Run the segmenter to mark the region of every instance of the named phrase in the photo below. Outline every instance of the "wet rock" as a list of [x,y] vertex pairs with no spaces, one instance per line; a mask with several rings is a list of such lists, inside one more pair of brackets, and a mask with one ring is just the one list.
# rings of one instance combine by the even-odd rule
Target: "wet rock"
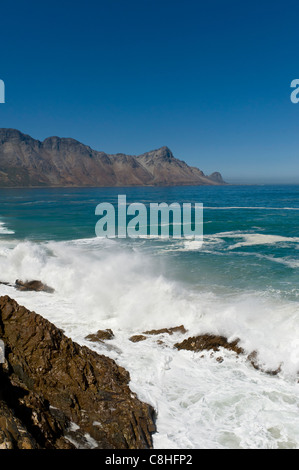
[[276,375],[281,371],[281,366],[274,370],[268,369],[263,368],[259,363],[258,360],[257,351],[254,351],[248,355],[247,359],[256,370],[259,370],[267,374],[275,376]]
[[[238,355],[240,354],[244,354],[244,350],[238,345],[239,339],[237,339],[232,342],[228,342],[227,338],[223,336],[219,336],[206,334],[204,335],[200,335],[196,337],[191,337],[181,342],[174,345],[177,349],[182,350],[180,349],[190,350],[196,352],[207,350],[210,350],[215,352],[219,351],[220,347],[224,348],[228,350],[233,351]],[[250,363],[255,369],[267,374],[272,375],[277,375],[281,370],[280,366],[275,370],[265,369],[259,364],[258,359],[257,353],[258,352],[254,351],[248,355],[247,359]],[[216,358],[216,362],[222,363],[224,358],[220,356]]]
[[185,325],[180,325],[180,326],[169,328],[157,329],[156,331],[155,329],[143,332],[143,334],[150,335],[168,334],[171,335],[174,333],[178,332],[184,334],[187,332],[187,331],[184,326]]
[[146,340],[147,339],[146,336],[142,335],[134,335],[130,337],[129,340],[134,343]]
[[17,290],[24,291],[34,291],[39,292],[41,291],[49,293],[53,293],[54,289],[41,282],[42,281],[35,280],[23,282],[23,281],[17,279],[15,282],[15,287]]
[[[135,394],[129,388],[129,373],[110,359],[72,341],[51,323],[39,315],[20,306],[13,300],[6,296],[0,298],[0,338],[5,342],[6,362],[0,366],[1,397],[41,448],[70,448],[79,446],[69,436],[74,432],[88,443],[92,439],[93,447],[107,449],[133,449],[152,448],[152,434],[155,430],[155,413],[152,407],[138,400]],[[76,431],[71,430],[72,426],[76,426]]]
[[92,342],[102,342],[106,340],[110,340],[114,338],[114,334],[112,330],[111,329],[108,329],[104,330],[98,330],[97,333],[93,334],[89,334],[85,339]]
[[[147,338],[148,337],[144,335],[155,335],[166,334],[171,335],[178,332],[184,334],[187,332],[187,331],[183,325],[178,326],[170,328],[157,329],[149,330],[142,333],[144,334],[134,335],[129,338],[129,340],[133,342],[138,342],[146,340]],[[161,341],[157,341],[158,344],[165,344]]]
[[174,345],[178,350],[182,350],[182,349],[194,351],[196,352],[206,350],[219,351],[219,348],[222,347],[228,350],[236,352],[237,354],[241,354],[245,351],[237,345],[239,341],[238,339],[232,342],[228,342],[227,338],[223,336],[219,336],[215,335],[206,334],[204,335],[200,335],[195,337],[191,337],[181,342]]

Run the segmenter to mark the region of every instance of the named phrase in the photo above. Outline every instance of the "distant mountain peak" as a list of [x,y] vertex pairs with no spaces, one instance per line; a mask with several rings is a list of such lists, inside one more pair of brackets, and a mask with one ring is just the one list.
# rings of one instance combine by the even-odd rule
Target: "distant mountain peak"
[[188,166],[185,162],[175,158],[168,147],[164,146],[138,156],[126,155],[121,153],[112,155],[94,150],[90,147],[72,138],[49,137],[41,142],[15,129],[0,129],[0,186],[11,187],[29,187],[52,186],[57,187],[80,186],[92,186],[96,187],[107,186],[127,186],[200,185],[214,185],[225,184],[219,172],[215,172],[209,177],[197,168]]
[[221,173],[217,172],[213,172],[210,176],[209,174],[209,178],[214,181],[219,183],[220,184],[225,184],[225,183],[222,177]]
[[140,155],[136,158],[140,158],[157,159],[155,160],[160,159],[168,161],[174,159],[173,153],[171,151],[166,145],[155,150],[150,151]]

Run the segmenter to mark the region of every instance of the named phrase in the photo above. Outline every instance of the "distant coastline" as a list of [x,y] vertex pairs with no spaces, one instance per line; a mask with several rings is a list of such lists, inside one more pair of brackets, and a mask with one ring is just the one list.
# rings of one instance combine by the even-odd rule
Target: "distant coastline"
[[174,157],[170,149],[166,146],[137,156],[120,153],[113,155],[100,151],[96,151],[85,145],[71,138],[50,137],[41,142],[15,129],[0,129],[0,187],[22,188],[61,187],[105,187],[170,186],[223,185],[227,184],[217,170],[210,175],[205,175],[200,169],[190,166],[185,162]]

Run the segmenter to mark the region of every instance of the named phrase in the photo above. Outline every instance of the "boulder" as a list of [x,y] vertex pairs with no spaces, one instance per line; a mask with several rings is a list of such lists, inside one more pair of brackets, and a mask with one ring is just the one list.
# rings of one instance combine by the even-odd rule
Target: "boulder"
[[237,339],[231,342],[228,342],[227,338],[223,336],[205,334],[194,337],[190,337],[186,339],[180,343],[176,343],[174,346],[179,350],[183,349],[197,352],[206,350],[219,351],[220,347],[236,352],[238,354],[242,354],[244,351],[238,345],[239,340]]
[[17,279],[15,282],[15,287],[17,290],[24,291],[34,291],[39,292],[41,291],[49,293],[53,293],[54,289],[50,287],[38,280],[26,281],[25,282]]
[[155,330],[155,329],[143,332],[143,334],[152,335],[167,334],[171,335],[174,333],[178,332],[184,334],[187,332],[187,331],[184,326],[185,325],[180,325],[180,326],[168,328],[159,329]]
[[84,338],[87,340],[93,342],[102,342],[106,340],[110,340],[114,338],[114,334],[112,330],[111,329],[108,329],[104,330],[98,330],[97,333],[93,334],[90,334]]
[[129,338],[130,341],[135,343],[138,342],[143,341],[147,339],[146,336],[142,335],[134,335]]

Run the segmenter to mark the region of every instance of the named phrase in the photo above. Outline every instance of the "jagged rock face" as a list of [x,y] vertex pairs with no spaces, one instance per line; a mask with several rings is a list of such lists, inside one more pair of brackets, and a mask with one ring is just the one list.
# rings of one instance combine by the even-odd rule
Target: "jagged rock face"
[[[99,448],[121,449],[152,448],[151,434],[155,431],[154,410],[150,406],[139,401],[128,385],[129,373],[109,358],[98,354],[85,347],[80,346],[67,337],[49,321],[19,305],[13,300],[6,296],[0,298],[0,338],[5,342],[6,363],[0,366],[1,396],[13,415],[23,423],[24,428],[32,438],[32,443],[27,445],[37,445],[43,448],[71,448],[74,441],[87,447],[88,435],[92,438],[93,446]],[[0,446],[2,426],[0,407]],[[18,441],[16,437],[13,445],[18,448]],[[76,431],[69,426],[75,422]]]
[[0,449],[38,449],[39,447],[37,443],[33,437],[29,434],[27,430],[19,419],[14,415],[12,411],[3,400],[0,400]]
[[58,186],[108,186],[163,185],[216,185],[224,183],[221,177],[208,177],[198,168],[190,167],[184,162],[175,158],[170,150],[166,147],[136,156],[132,156],[123,154],[109,155],[104,152],[96,151],[85,145],[71,138],[50,137],[41,142],[13,129],[0,129],[0,186],[13,187]]

